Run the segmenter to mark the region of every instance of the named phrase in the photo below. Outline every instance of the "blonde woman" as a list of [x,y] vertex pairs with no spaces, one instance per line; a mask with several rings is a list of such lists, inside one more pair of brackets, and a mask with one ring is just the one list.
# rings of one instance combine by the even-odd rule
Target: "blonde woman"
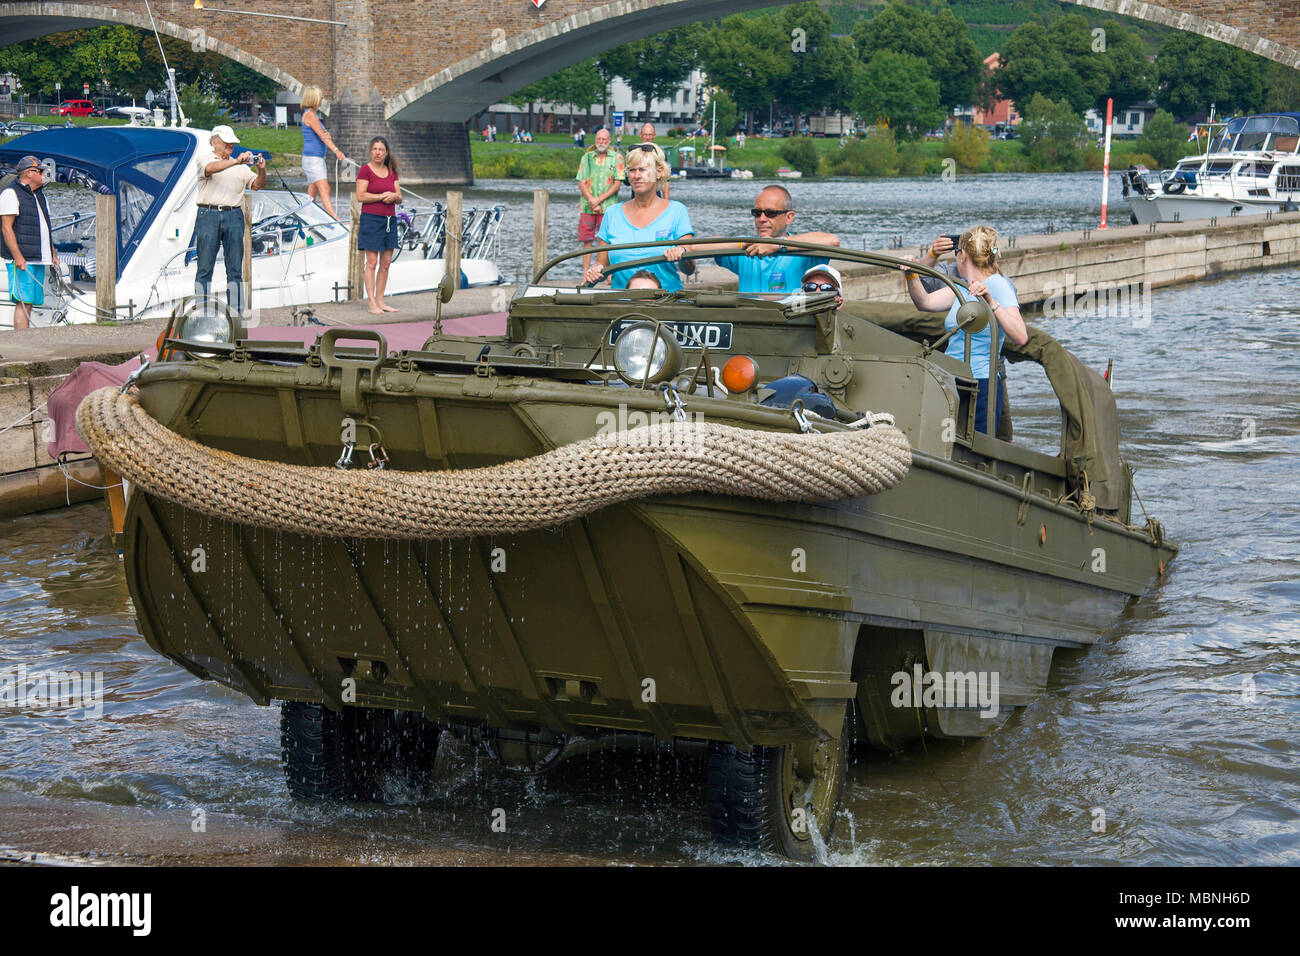
[[[999,345],[1007,338],[1019,346],[1028,342],[1027,329],[1020,311],[1014,286],[1000,271],[997,232],[990,226],[978,226],[962,234],[956,248],[957,275],[967,283],[968,290],[961,290],[961,301],[985,300],[1002,332]],[[979,385],[976,409],[976,429],[986,430],[991,360],[991,328],[972,336],[970,365]],[[918,309],[931,312],[947,311],[945,329],[956,329],[956,316],[960,303],[947,285],[929,293],[925,290],[917,274],[901,267],[905,272],[908,293]],[[966,334],[959,330],[949,340],[945,353],[960,360],[964,359]],[[995,411],[995,422],[1002,412],[999,406]]]
[[[694,232],[686,207],[680,202],[668,200],[657,195],[657,190],[668,181],[669,170],[663,153],[654,143],[640,143],[630,148],[625,159],[626,176],[634,198],[610,207],[605,213],[596,236],[598,253],[595,261],[583,274],[587,283],[598,283],[611,264],[663,254],[668,261],[647,267],[664,290],[680,291],[683,287],[676,263],[687,252],[684,246],[657,247],[611,251],[600,247],[642,241],[652,241],[693,237]],[[610,275],[612,288],[626,288],[631,277],[628,269]]]
[[330,135],[321,123],[317,112],[323,99],[320,87],[310,86],[304,89],[301,102],[302,107],[301,124],[303,139],[302,167],[308,183],[307,192],[312,199],[319,202],[330,217],[337,219],[330,197],[330,191],[325,161],[326,149],[330,150],[339,160],[346,159],[345,154],[334,144]]

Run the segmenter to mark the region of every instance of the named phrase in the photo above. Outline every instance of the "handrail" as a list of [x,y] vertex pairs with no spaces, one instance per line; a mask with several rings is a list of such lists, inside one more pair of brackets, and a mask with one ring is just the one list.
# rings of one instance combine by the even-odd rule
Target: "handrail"
[[[966,281],[914,261],[878,252],[848,249],[777,236],[785,248],[805,250],[825,258],[876,265],[885,268],[900,267],[938,279],[952,291],[956,302],[964,301],[958,290],[968,288]],[[771,244],[771,238],[757,237],[690,237],[594,247],[600,251],[726,243],[739,245],[750,242]],[[999,362],[1000,328],[995,317],[990,314],[989,323],[991,339],[989,388],[990,400],[986,408],[986,427],[992,436],[996,425],[996,400],[992,389],[999,387],[997,377]],[[539,284],[546,273],[559,263],[591,253],[592,247],[559,255],[546,262],[535,275],[532,284]],[[606,273],[635,269],[663,260],[663,255],[627,261],[611,266]],[[721,250],[712,249],[707,251],[686,252],[681,259],[713,258],[723,254]],[[964,362],[970,367],[971,337],[968,333],[965,338]],[[938,340],[944,341],[959,330],[954,328]]]
[[[913,261],[877,252],[849,249],[781,237],[777,237],[786,248],[804,250],[824,258],[875,265],[885,268],[901,267],[939,279],[957,295],[959,286],[964,287],[965,283],[940,271]],[[532,284],[540,284],[544,275],[561,262],[602,251],[726,243],[740,245],[746,243],[772,244],[772,237],[696,237],[638,242],[585,248],[556,256],[543,265],[535,275]],[[612,265],[605,274],[644,266],[661,260],[663,256],[654,256]],[[709,250],[701,252],[688,252],[683,258],[696,259],[717,257],[726,253],[722,250]]]

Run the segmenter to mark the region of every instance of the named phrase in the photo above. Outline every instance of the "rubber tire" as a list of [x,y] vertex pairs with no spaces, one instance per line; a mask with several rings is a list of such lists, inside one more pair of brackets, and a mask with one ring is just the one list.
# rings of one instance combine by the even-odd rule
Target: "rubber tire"
[[422,798],[427,791],[436,757],[440,729],[417,714],[375,708],[347,707],[340,714],[316,703],[284,701],[281,708],[281,739],[282,761],[290,794],[296,799],[309,802],[378,801],[383,799],[382,781],[385,773],[394,772]]
[[[710,830],[716,843],[774,853],[802,862],[812,862],[816,852],[813,840],[799,839],[792,831],[782,805],[782,785],[784,761],[792,759],[793,747],[756,747],[750,752],[741,751],[730,742],[710,742],[706,788],[706,804]],[[843,788],[853,708],[847,708],[844,728],[837,744],[839,748],[838,773],[833,781],[832,813],[822,828],[822,840],[828,840],[832,832]]]

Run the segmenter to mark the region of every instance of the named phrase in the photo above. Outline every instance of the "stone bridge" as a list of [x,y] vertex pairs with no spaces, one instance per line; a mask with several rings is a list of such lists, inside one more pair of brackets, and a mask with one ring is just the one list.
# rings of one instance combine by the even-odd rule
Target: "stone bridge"
[[[189,0],[118,0],[113,4],[0,0],[0,46],[60,31],[117,23],[150,30],[151,17],[159,32],[227,56],[295,90],[316,84],[326,92],[330,127],[341,147],[351,156],[363,156],[370,136],[384,134],[405,162],[404,180],[465,183],[472,180],[466,121],[477,112],[539,78],[619,44],[691,22],[772,5],[772,0],[545,0],[539,10],[533,0],[474,0],[458,3],[411,0],[205,0],[200,10]],[[1164,5],[1124,0],[1073,0],[1081,6],[1200,33],[1300,69],[1300,0],[1240,0],[1230,5],[1204,0],[1166,0]]]

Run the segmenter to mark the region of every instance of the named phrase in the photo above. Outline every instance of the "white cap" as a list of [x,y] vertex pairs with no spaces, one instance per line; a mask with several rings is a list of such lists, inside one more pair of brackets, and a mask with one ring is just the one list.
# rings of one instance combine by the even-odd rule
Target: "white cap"
[[833,279],[836,286],[842,291],[843,287],[841,274],[834,267],[828,265],[816,265],[806,270],[801,279],[801,282],[806,280],[811,276],[819,273],[824,274]]
[[219,125],[212,128],[212,134],[218,137],[224,142],[228,144],[237,144],[240,142],[231,127],[227,125]]

